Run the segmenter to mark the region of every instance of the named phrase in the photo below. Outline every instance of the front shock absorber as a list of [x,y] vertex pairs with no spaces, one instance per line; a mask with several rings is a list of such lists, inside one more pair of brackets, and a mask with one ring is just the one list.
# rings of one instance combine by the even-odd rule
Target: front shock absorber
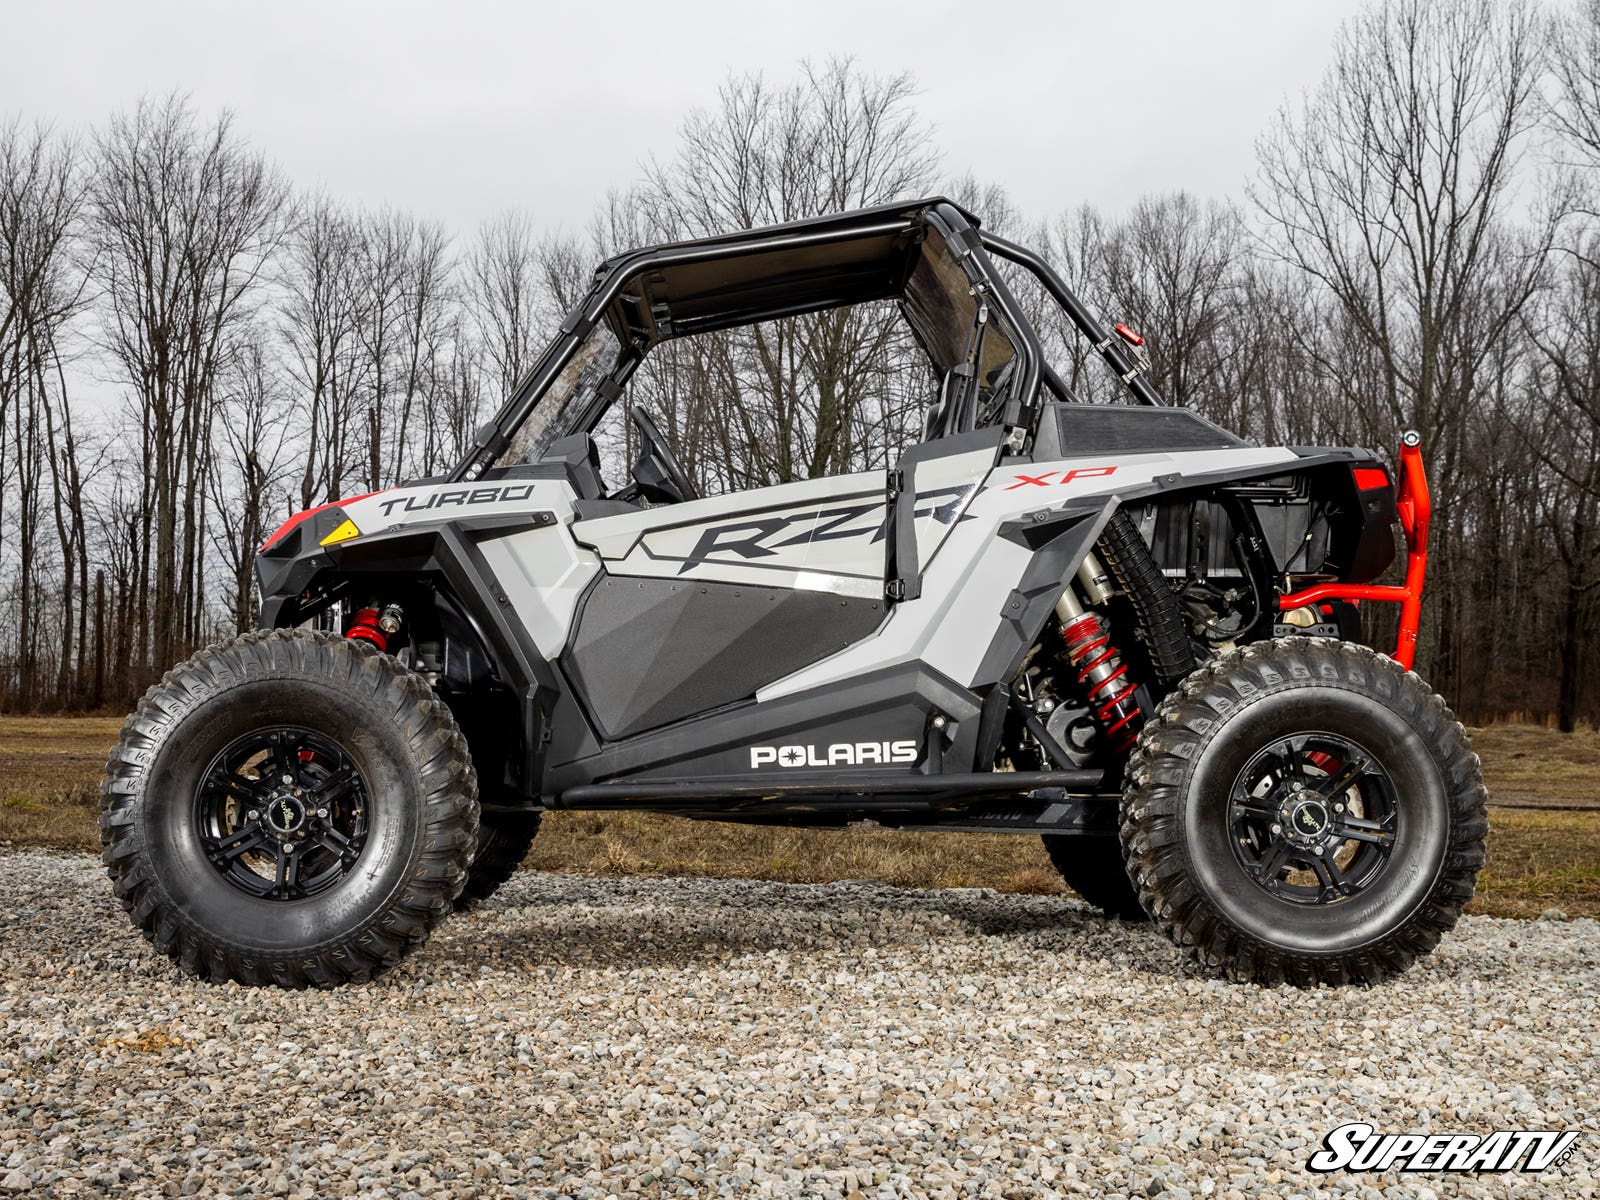
[[403,611],[400,606],[392,603],[381,607],[365,607],[355,613],[345,633],[346,638],[369,642],[381,651],[387,651],[390,638],[399,631],[403,620]]
[[1056,605],[1056,610],[1069,659],[1078,670],[1078,679],[1085,692],[1093,717],[1115,752],[1120,753],[1133,745],[1142,724],[1142,711],[1136,695],[1136,685],[1129,677],[1128,669],[1115,646],[1111,644],[1104,619],[1099,615],[1084,609],[1068,583]]

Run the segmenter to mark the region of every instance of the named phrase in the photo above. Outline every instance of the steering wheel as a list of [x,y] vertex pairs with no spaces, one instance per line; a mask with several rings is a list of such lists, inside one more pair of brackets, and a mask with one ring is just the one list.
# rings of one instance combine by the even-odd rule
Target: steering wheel
[[653,503],[673,503],[698,499],[699,493],[672,451],[670,444],[642,405],[634,404],[629,414],[640,436],[639,455],[632,468],[631,475],[639,495]]

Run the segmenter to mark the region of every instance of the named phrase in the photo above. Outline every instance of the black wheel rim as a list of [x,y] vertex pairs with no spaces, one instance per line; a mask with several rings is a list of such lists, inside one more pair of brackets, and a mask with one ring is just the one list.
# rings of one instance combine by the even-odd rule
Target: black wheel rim
[[365,847],[369,826],[368,790],[364,777],[341,747],[327,737],[305,729],[285,726],[257,730],[233,740],[211,763],[202,778],[196,802],[201,841],[208,860],[232,886],[250,896],[273,901],[295,901],[326,891],[350,873]]
[[1385,872],[1400,832],[1395,787],[1388,773],[1374,755],[1348,739],[1325,733],[1304,733],[1276,740],[1251,758],[1237,776],[1229,796],[1227,816],[1232,844],[1241,867],[1257,886],[1278,899],[1302,905],[1336,905],[1361,894]]

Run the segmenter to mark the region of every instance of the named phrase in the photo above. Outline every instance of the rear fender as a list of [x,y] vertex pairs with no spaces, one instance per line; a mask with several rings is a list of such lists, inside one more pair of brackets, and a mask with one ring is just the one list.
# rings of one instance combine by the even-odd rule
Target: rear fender
[[[993,635],[971,686],[980,693],[998,685],[1009,685],[1043,634],[1064,585],[1072,578],[1119,508],[1153,500],[1205,494],[1224,486],[1244,484],[1250,480],[1305,473],[1330,473],[1348,481],[1352,463],[1363,463],[1371,457],[1364,452],[1344,450],[1297,451],[1298,457],[1290,461],[1188,475],[1173,473],[1108,494],[1095,494],[1022,514],[1001,526],[998,535],[1028,549],[1032,556],[1016,588],[1004,600]],[[1372,523],[1381,526],[1383,514],[1379,512]],[[1270,589],[1272,580],[1259,581]]]

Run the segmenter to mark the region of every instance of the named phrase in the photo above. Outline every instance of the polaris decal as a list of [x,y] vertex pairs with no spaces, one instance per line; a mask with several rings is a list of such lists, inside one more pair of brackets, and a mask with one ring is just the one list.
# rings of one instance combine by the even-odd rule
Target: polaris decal
[[[830,507],[777,513],[706,527],[678,570],[680,575],[705,562],[726,561],[731,554],[745,561],[778,557],[783,549],[845,539],[867,538],[876,543],[886,536],[885,504],[880,498]],[[932,490],[918,495],[914,519],[930,517],[941,524],[952,524],[968,496],[977,488],[975,482]]]
[[752,770],[774,765],[785,768],[903,764],[914,764],[919,758],[917,741],[912,740],[834,743],[823,747],[809,745],[750,746],[750,763]]

